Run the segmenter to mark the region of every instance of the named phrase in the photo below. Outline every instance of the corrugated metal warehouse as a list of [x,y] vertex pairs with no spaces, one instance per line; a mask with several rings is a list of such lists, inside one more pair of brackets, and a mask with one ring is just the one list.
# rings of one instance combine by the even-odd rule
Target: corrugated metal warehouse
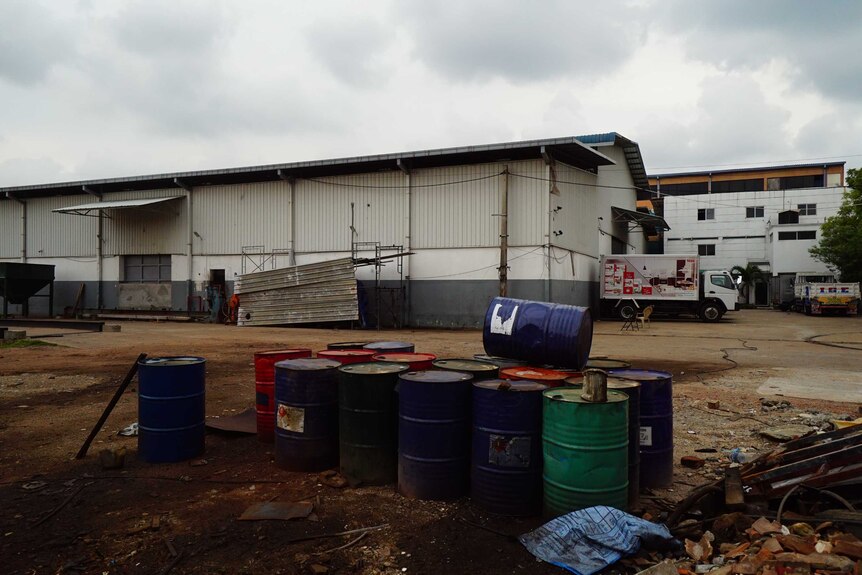
[[581,305],[597,304],[599,259],[602,254],[643,251],[644,237],[631,213],[636,210],[637,190],[648,186],[638,145],[616,133],[307,162],[15,187],[0,189],[0,260],[56,265],[55,313],[73,305],[82,284],[84,309],[198,311],[211,282],[224,282],[229,295],[235,278],[244,273],[344,258],[372,258],[409,252],[413,255],[385,260],[387,265],[358,267],[357,274],[368,302],[381,301],[380,321],[391,325],[480,327],[488,301],[500,290],[501,214],[507,209],[508,296]]

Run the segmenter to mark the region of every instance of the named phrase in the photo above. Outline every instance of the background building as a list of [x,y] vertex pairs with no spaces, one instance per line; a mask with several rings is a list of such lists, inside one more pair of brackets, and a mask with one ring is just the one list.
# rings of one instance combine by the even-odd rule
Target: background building
[[242,273],[351,256],[364,258],[414,252],[377,269],[371,266],[356,270],[366,292],[385,289],[386,320],[418,326],[480,326],[489,300],[499,292],[502,205],[508,205],[508,294],[512,297],[586,305],[598,305],[598,261],[602,254],[643,251],[643,236],[636,210],[636,188],[646,188],[646,176],[637,144],[615,133],[307,162],[0,188],[0,260],[56,265],[56,311],[72,305],[83,283],[85,309],[198,311],[209,286],[224,285],[228,295],[235,277]]
[[828,273],[825,264],[812,258],[807,251],[819,240],[820,226],[826,218],[836,214],[841,204],[844,192],[844,162],[742,169],[679,174],[661,174],[649,176],[650,187],[655,196],[653,203],[661,207],[663,216],[673,230],[664,234],[663,245],[666,253],[699,253],[705,269],[729,269],[736,265],[755,264],[768,275],[769,281],[757,285],[749,291],[750,303],[764,305],[792,298],[792,279],[797,272]]

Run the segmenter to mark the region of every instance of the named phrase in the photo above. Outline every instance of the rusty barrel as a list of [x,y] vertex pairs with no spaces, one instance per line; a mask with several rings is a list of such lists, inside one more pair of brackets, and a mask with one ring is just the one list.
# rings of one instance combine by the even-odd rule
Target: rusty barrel
[[339,447],[341,472],[351,485],[381,485],[395,482],[397,478],[397,397],[395,390],[399,375],[407,371],[408,367],[402,364],[375,362],[344,365],[339,368]]
[[550,387],[558,387],[564,385],[566,378],[570,376],[569,373],[543,368],[526,366],[524,367],[515,367],[505,368],[500,370],[500,376],[502,379],[517,380],[527,380],[540,382]]
[[552,365],[570,367],[580,370],[587,363],[592,341],[593,323],[589,308],[559,304],[499,297],[495,297],[490,303],[485,316],[483,332],[483,345],[487,354],[524,360],[534,365]]
[[[640,390],[641,384],[635,381],[609,376],[607,380],[607,388],[624,393],[629,397],[628,418],[628,480],[629,484],[628,503],[630,508],[636,505],[639,499],[640,473]],[[583,387],[583,376],[567,378],[566,383],[574,387]]]
[[640,386],[640,485],[644,487],[669,487],[673,481],[673,415],[672,374],[662,371],[635,369],[609,370],[611,376],[639,382]]
[[152,357],[138,362],[139,389],[138,393],[139,411],[138,455],[148,463],[178,462],[203,455],[205,448],[205,359],[197,357]]
[[398,382],[399,416],[398,492],[408,497],[431,500],[451,500],[466,495],[469,489],[470,447],[471,374],[451,371],[420,371],[401,374]]
[[338,430],[338,385],[337,374],[338,362],[326,359],[309,359],[284,360],[276,364],[275,387],[276,418],[275,437],[275,460],[277,465],[285,469],[295,471],[320,471],[335,467],[338,463],[339,435]]
[[467,373],[473,376],[474,381],[489,379],[494,379],[498,377],[499,369],[495,364],[479,360],[471,359],[449,358],[451,359],[438,359],[433,362],[433,367],[437,369]]
[[420,371],[432,369],[432,363],[436,358],[435,354],[423,353],[401,352],[385,353],[375,354],[372,359],[380,362],[399,363],[409,367],[409,371]]
[[374,350],[377,353],[411,353],[415,351],[415,347],[414,344],[408,342],[392,341],[378,341],[369,343],[364,346],[364,349]]
[[371,350],[359,349],[335,349],[320,351],[316,354],[318,358],[334,360],[343,365],[358,363],[365,363],[373,361],[372,357],[377,353]]
[[263,351],[254,353],[255,380],[256,390],[255,396],[257,429],[258,439],[263,442],[273,443],[274,439],[275,409],[274,395],[275,363],[288,359],[311,358],[311,350],[304,348],[292,348],[294,349],[273,350]]
[[631,367],[631,363],[621,360],[604,357],[592,357],[588,359],[585,369],[599,369],[607,371],[613,369],[625,369]]
[[510,516],[540,515],[542,502],[542,392],[548,389],[546,385],[529,381],[509,381],[498,379],[490,379],[473,383],[473,422],[471,470],[471,499],[475,504],[492,513]]

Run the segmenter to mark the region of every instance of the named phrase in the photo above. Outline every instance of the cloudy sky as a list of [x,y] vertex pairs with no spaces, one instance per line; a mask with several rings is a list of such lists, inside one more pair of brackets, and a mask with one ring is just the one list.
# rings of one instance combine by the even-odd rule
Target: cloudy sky
[[628,1],[382,0],[305,2],[281,0],[0,0],[0,186],[318,159],[615,131],[639,142],[649,172],[778,162],[846,160],[849,168],[862,166],[862,2],[787,0],[632,0]]

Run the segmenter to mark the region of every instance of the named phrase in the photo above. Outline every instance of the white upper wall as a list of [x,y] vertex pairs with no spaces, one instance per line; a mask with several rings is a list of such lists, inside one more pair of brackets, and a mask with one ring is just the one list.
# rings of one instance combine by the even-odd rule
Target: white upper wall
[[[702,267],[709,269],[728,269],[735,265],[744,266],[748,263],[774,262],[770,265],[772,273],[789,273],[805,269],[819,270],[825,268],[808,255],[808,248],[815,244],[817,240],[784,240],[776,253],[769,243],[769,226],[776,230],[785,226],[777,226],[778,213],[790,209],[797,209],[800,204],[816,204],[816,215],[800,215],[799,222],[807,230],[818,230],[825,218],[836,214],[841,204],[845,187],[822,188],[671,196],[664,196],[664,217],[671,228],[664,236],[665,253],[698,253],[698,245],[709,244],[715,245],[715,256],[701,256]],[[713,209],[714,219],[698,220],[698,209]],[[747,217],[747,207],[763,207],[763,217]],[[773,251],[780,258],[773,262]]]
[[16,201],[10,200],[0,201],[0,258],[8,259],[11,258],[20,258],[22,249],[22,224],[23,206]]

